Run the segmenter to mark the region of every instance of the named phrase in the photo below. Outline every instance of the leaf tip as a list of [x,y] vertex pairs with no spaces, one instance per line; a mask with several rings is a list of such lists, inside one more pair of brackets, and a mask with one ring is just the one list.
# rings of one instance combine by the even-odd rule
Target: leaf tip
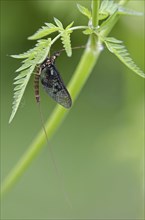
[[8,123],[9,125],[12,121],[14,117],[14,115],[12,113],[9,119]]
[[15,58],[18,56],[16,55],[10,55],[10,57]]
[[27,38],[29,40],[33,40],[33,35],[32,35]]
[[68,51],[70,52],[67,52],[67,56],[70,57],[72,56],[72,51]]
[[77,8],[81,7],[79,6],[81,5],[77,3],[76,6],[77,4]]

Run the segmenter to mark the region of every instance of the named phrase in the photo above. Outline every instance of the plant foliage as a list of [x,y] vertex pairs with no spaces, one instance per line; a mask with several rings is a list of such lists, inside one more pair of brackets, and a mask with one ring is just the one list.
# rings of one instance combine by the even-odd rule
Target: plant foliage
[[46,23],[45,22],[46,26],[42,26],[37,32],[28,38],[30,40],[36,40],[44,37],[59,30],[59,27],[56,26],[51,23]]
[[99,12],[99,19],[102,20],[108,17],[108,16],[112,16],[110,15],[114,14],[115,10],[116,12],[118,8],[118,4],[111,0],[103,0],[100,7]]
[[[83,33],[86,35],[94,35],[95,39],[105,43],[106,47],[115,55],[129,68],[140,76],[145,77],[145,75],[141,69],[134,63],[129,54],[122,41],[116,40],[118,39],[106,37],[106,30],[110,30],[116,16],[117,15],[135,15],[139,16],[143,14],[130,9],[129,9],[120,5],[112,0],[102,0],[98,13],[99,27],[92,27],[92,11],[85,7],[77,3],[78,10],[85,16],[86,16],[89,21],[87,26],[80,26],[72,27],[74,22],[70,23],[65,29],[61,21],[54,17],[55,24],[51,23],[45,23],[45,25],[41,27],[38,31],[28,38],[30,40],[37,40],[37,43],[34,48],[29,50],[22,54],[16,55],[12,55],[13,58],[23,59],[21,67],[15,71],[20,73],[14,80],[14,85],[16,85],[14,89],[14,99],[12,107],[12,111],[9,122],[11,122],[15,115],[17,111],[24,93],[27,85],[32,74],[35,72],[36,66],[41,64],[45,59],[49,55],[50,49],[57,39],[61,39],[64,49],[69,57],[72,55],[71,39],[71,35],[73,31],[79,29],[83,29]],[[51,33],[56,33],[55,39],[47,38]]]
[[111,52],[118,57],[121,62],[123,63],[130,69],[134,72],[142,77],[144,77],[145,79],[145,74],[134,62],[130,56],[129,52],[127,50],[123,44],[121,43],[123,42],[114,38],[108,37],[109,38],[105,38],[104,42],[106,45],[109,51]]
[[84,15],[89,19],[93,18],[92,17],[92,14],[90,10],[83,6],[79,4],[77,4],[77,6],[80,12]]
[[14,85],[16,85],[16,87],[14,89],[14,99],[12,108],[12,112],[9,120],[9,124],[11,122],[15,115],[19,106],[24,93],[27,85],[32,74],[36,66],[37,65],[43,62],[47,55],[50,49],[51,43],[51,39],[49,38],[46,40],[39,40],[37,44],[36,43],[36,47],[23,54],[17,55],[12,55],[12,57],[22,59],[26,59],[21,63],[23,63],[21,67],[16,70],[16,72],[20,72],[20,73],[14,80]]

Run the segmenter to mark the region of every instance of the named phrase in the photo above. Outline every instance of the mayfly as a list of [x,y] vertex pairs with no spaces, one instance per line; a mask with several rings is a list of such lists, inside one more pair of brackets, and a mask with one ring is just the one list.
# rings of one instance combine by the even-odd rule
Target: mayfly
[[[50,145],[45,127],[41,109],[40,106],[40,98],[39,85],[39,81],[41,81],[41,83],[44,89],[49,96],[59,104],[65,108],[69,109],[70,108],[72,104],[72,100],[70,95],[55,65],[55,61],[58,56],[60,56],[60,51],[59,52],[55,52],[52,56],[46,58],[42,64],[37,67],[34,80],[34,86],[35,96],[36,100],[39,105],[39,109],[40,113],[42,126],[46,137],[47,143],[49,145],[49,149],[51,156],[51,158],[55,167],[56,172],[60,180],[62,187],[66,200],[70,207],[72,207],[72,206],[67,193],[65,189],[63,179],[57,165]],[[74,47],[73,49],[85,48],[82,46],[80,47]],[[62,51],[65,49],[60,50]]]
[[55,61],[58,56],[60,56],[60,52],[56,52],[50,57],[46,58],[42,64],[38,67],[37,72],[35,75],[34,84],[35,93],[35,97],[37,102],[40,102],[39,85],[39,80],[40,80],[46,93],[59,104],[66,108],[70,108],[72,104],[71,96],[70,95],[64,84],[62,79],[55,65]]
[[49,149],[51,157],[52,160],[57,174],[60,180],[62,187],[66,200],[70,207],[72,207],[70,200],[69,200],[67,192],[66,192],[64,184],[63,179],[57,165],[50,145],[45,127],[41,109],[40,106],[40,99],[39,86],[39,82],[40,80],[47,94],[59,104],[66,108],[70,108],[72,104],[71,96],[70,95],[64,84],[62,79],[55,65],[55,61],[58,56],[60,56],[60,52],[57,52],[52,55],[52,56],[45,59],[43,63],[39,66],[38,66],[35,74],[34,83],[34,88],[35,96],[36,100],[39,105],[39,108],[42,126],[46,137],[47,143],[49,145]]

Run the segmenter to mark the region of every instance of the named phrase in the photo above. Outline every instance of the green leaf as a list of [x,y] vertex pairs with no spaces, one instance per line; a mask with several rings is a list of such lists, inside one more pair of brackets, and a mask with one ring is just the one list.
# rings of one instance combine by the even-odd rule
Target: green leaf
[[14,91],[20,90],[23,86],[23,84],[22,84],[15,86]]
[[79,4],[77,4],[77,7],[81,13],[90,19],[91,19],[92,16],[91,11],[90,11],[85,7]]
[[30,56],[31,54],[31,57],[34,52],[34,48],[29,50],[28,51],[23,53],[24,54],[15,55],[11,55],[12,58],[20,59],[24,59]]
[[63,29],[63,25],[62,24],[58,19],[54,17],[54,20],[57,26],[61,29]]
[[144,13],[133,10],[122,6],[119,6],[118,13],[118,14],[125,15],[129,15],[142,16],[144,15]]
[[66,30],[64,30],[60,32],[61,34],[61,38],[63,45],[64,48],[67,54],[68,57],[69,55],[69,58],[72,54],[71,42],[70,37],[70,33],[72,33],[72,31],[68,30],[64,29]]
[[99,20],[105,19],[106,18],[111,15],[115,13],[115,12],[118,8],[118,4],[117,4],[112,0],[103,0],[100,6],[99,11]]
[[126,15],[133,15],[142,16],[143,14],[143,13],[132,10],[122,6],[116,3],[112,0],[103,0],[100,6],[99,13],[99,20],[101,20],[105,19],[110,16],[114,14],[117,10],[117,14]]
[[24,93],[27,85],[29,81],[31,75],[35,67],[36,66],[32,66],[30,67],[22,72],[21,73],[21,77],[19,74],[19,78],[15,78],[15,80],[18,80],[13,83],[17,85],[16,86],[14,89],[15,93],[14,91],[14,99],[12,109],[12,111],[9,121],[10,124],[13,119],[17,111],[19,106]]
[[27,74],[27,70],[25,71],[21,71],[21,72],[17,77],[16,76],[14,80],[17,80],[22,78],[26,76]]
[[72,27],[72,26],[74,22],[75,21],[71,22],[66,28],[66,30],[67,30]]
[[27,38],[30,40],[36,40],[44,37],[59,30],[59,28],[54,25],[52,26],[54,27],[48,27],[48,25],[46,26],[44,26],[31,36]]
[[116,43],[120,43],[124,42],[113,37],[107,37],[106,40],[107,38],[107,42]]
[[51,38],[46,39],[48,40],[43,40],[43,43],[41,39],[41,42],[40,40],[37,46],[38,48],[36,49],[40,52],[37,52],[37,54],[35,58],[35,64],[41,64],[45,59],[47,57],[50,50],[51,44]]
[[86,35],[89,35],[95,32],[90,28],[87,29],[82,32]]
[[16,72],[19,72],[25,69],[26,69],[34,64],[35,63],[31,60],[29,61],[28,61],[23,64],[22,65],[21,67],[16,70]]
[[112,38],[112,42],[111,43],[111,38],[109,38],[109,41],[107,37],[106,39],[105,37],[104,42],[109,50],[111,52],[118,57],[120,61],[126,65],[126,66],[137,74],[140,75],[140,76],[145,78],[145,74],[134,62],[130,56],[130,55],[124,45],[120,44],[120,41],[119,41],[114,38]]
[[21,63],[23,63],[21,67],[16,70],[16,72],[20,72],[20,74],[13,80],[15,80],[14,83],[16,86],[14,89],[14,99],[12,107],[12,111],[9,122],[10,123],[13,119],[17,111],[24,93],[29,80],[31,75],[33,72],[36,66],[42,63],[48,55],[51,45],[51,40],[49,37],[48,39],[44,39],[38,40],[36,45],[34,48],[23,54],[17,55],[12,55],[12,57],[17,58],[27,58]]
[[100,7],[99,11],[100,10],[101,11],[105,11],[108,7],[109,9],[109,4],[112,4],[112,0],[110,1],[106,0],[102,0]]
[[49,27],[50,28],[55,28],[56,26],[54,24],[45,22],[45,25]]
[[109,13],[107,12],[99,12],[99,20],[103,20],[107,18],[109,15]]

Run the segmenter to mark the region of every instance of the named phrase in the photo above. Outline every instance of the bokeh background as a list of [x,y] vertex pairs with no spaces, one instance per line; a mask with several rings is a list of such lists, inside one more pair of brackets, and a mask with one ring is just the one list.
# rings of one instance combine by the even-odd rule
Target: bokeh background
[[[90,219],[138,219],[143,218],[143,192],[144,154],[144,90],[143,79],[138,76],[128,69],[113,55],[104,49],[97,64],[94,69],[87,83],[71,109],[67,117],[52,139],[51,143],[57,164],[62,173],[68,195],[72,204],[72,208],[69,207],[66,201],[53,165],[49,156],[49,151],[47,146],[45,147],[17,183],[2,200],[1,211],[2,209],[2,219],[50,219],[57,218],[65,219],[73,218],[77,219],[81,218]],[[33,47],[35,42],[26,40],[31,35],[41,26],[46,22],[53,22],[53,17],[56,17],[62,21],[64,26],[69,24],[74,19],[74,25],[87,25],[87,19],[77,11],[76,1],[17,1],[2,0],[1,3],[1,147],[1,168],[2,172],[1,179],[2,181],[26,150],[41,128],[40,117],[34,96],[33,85],[33,79],[30,81],[19,109],[13,122],[9,126],[8,122],[11,110],[13,91],[13,80],[16,75],[15,71],[20,65],[20,61],[10,58],[8,55],[21,53]],[[124,16],[117,24],[115,28],[110,35],[125,41],[127,47],[133,58],[140,67],[144,70],[144,17]],[[69,82],[83,51],[81,49],[73,51],[73,55],[70,59],[63,52],[57,61],[57,66],[65,82]],[[56,105],[41,88],[41,102],[45,120],[50,115]],[[72,36],[72,46],[84,45],[88,38],[79,31],[75,31]],[[136,0],[131,0],[128,6],[137,10],[144,12],[144,1]],[[61,43],[58,41],[54,48],[54,51],[62,48]],[[90,5],[90,1],[80,1],[84,5]]]

